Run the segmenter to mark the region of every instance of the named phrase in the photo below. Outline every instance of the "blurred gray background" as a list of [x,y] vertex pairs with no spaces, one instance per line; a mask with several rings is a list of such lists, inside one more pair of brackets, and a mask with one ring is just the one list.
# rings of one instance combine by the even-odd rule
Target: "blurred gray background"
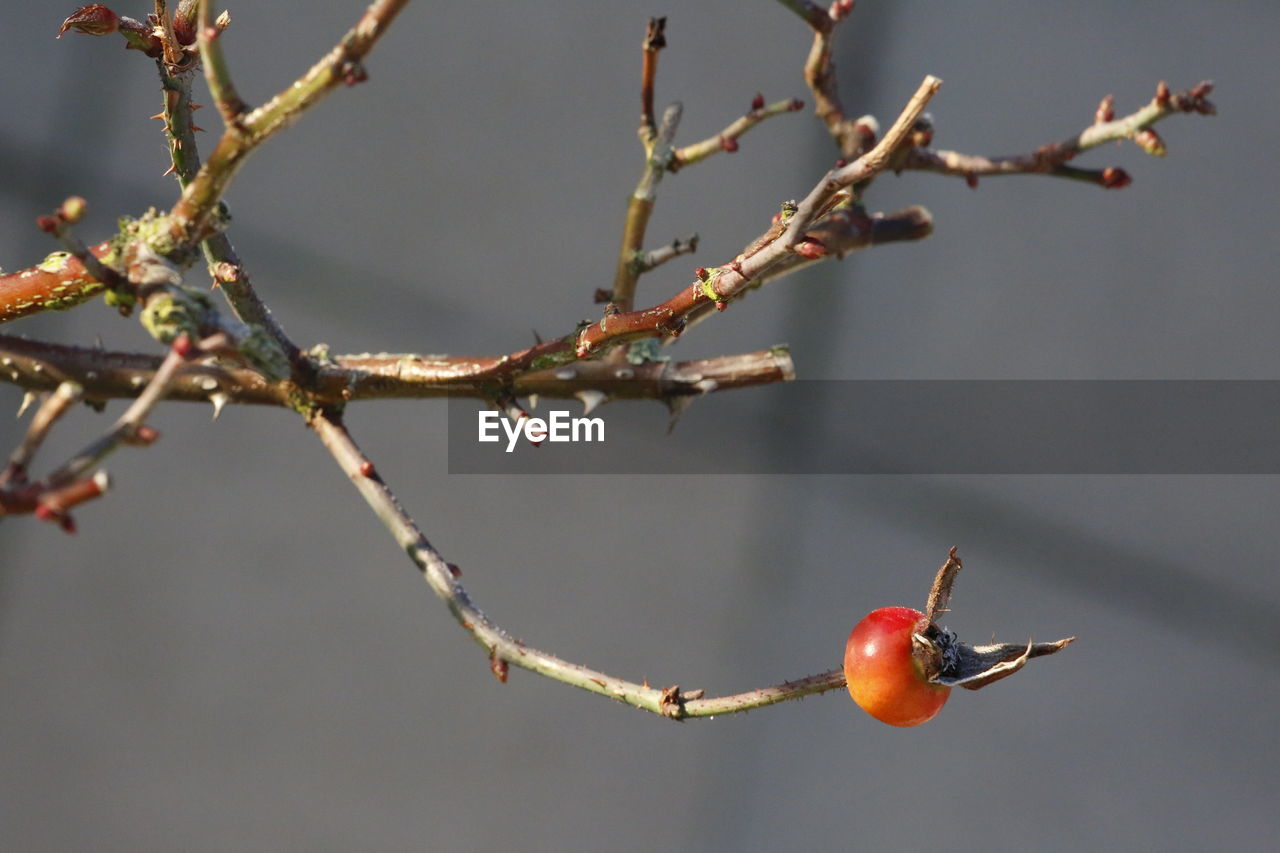
[[[351,410],[351,429],[489,614],[528,643],[627,678],[730,693],[836,667],[849,628],[872,607],[922,603],[934,571],[953,544],[967,561],[946,623],[968,640],[1081,637],[1070,650],[984,692],[956,694],[938,719],[918,729],[890,729],[837,693],[737,717],[674,724],[514,669],[503,687],[297,417],[278,411],[167,405],[154,418],[161,442],[112,457],[113,494],[78,513],[79,536],[22,518],[0,523],[0,847],[9,850],[777,850],[781,849],[1136,850],[1266,849],[1276,830],[1280,658],[1275,573],[1280,485],[1275,477],[680,477],[678,470],[631,478],[447,476],[442,405],[374,402]],[[1136,182],[1120,193],[1035,176],[964,182],[920,173],[878,180],[868,200],[878,210],[924,203],[936,217],[935,236],[814,268],[703,323],[671,352],[685,359],[789,344],[804,378],[1280,378],[1274,257],[1278,69],[1271,53],[1280,13],[1275,3],[863,3],[841,33],[838,68],[846,105],[890,120],[927,72],[947,81],[933,106],[939,146],[986,154],[1023,153],[1084,128],[1101,96],[1113,92],[1122,114],[1148,101],[1159,78],[1180,89],[1213,77],[1220,116],[1161,123],[1171,155],[1161,162],[1128,144],[1089,153],[1082,166],[1123,165]],[[799,19],[769,0],[644,5],[598,2],[410,6],[368,62],[370,82],[338,93],[247,164],[230,191],[234,240],[260,290],[296,340],[344,351],[506,352],[596,314],[590,293],[610,280],[625,200],[638,175],[638,49],[646,15],[670,15],[657,97],[685,102],[682,142],[714,134],[761,93],[807,98],[800,72],[811,38]],[[9,2],[0,36],[0,265],[20,269],[52,248],[32,222],[73,192],[91,201],[85,238],[109,234],[116,216],[172,203],[153,66],[112,39],[52,38],[73,3]],[[781,200],[804,194],[835,152],[809,113],[774,120],[744,137],[740,151],[667,178],[650,228],[653,243],[698,230],[703,250],[643,279],[640,302],[658,301],[686,283],[690,266],[723,262],[754,237]],[[312,63],[361,12],[357,3],[236,4],[226,46],[243,97],[258,104]],[[705,399],[685,415],[741,404],[777,454],[821,454],[822,413],[776,412],[768,389]],[[134,323],[97,305],[8,325],[5,332],[155,351]],[[61,426],[44,463],[80,445],[109,422],[85,410]],[[0,449],[18,439],[18,389],[0,387]],[[605,416],[666,420],[657,404],[610,406]],[[201,113],[209,146],[221,125],[210,108]]]

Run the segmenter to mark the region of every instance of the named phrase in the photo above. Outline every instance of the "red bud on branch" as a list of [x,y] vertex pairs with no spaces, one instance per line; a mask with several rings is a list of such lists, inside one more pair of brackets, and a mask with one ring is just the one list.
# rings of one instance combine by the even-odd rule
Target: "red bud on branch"
[[1135,143],[1148,153],[1154,156],[1163,157],[1167,155],[1167,149],[1163,140],[1154,129],[1149,128],[1145,128],[1134,134],[1133,139]]
[[56,38],[60,38],[69,30],[95,36],[107,35],[116,32],[120,23],[120,17],[106,6],[99,4],[94,4],[78,8],[68,17],[63,22]]
[[1107,95],[1100,102],[1095,112],[1095,124],[1107,123],[1114,119],[1114,95]]
[[180,44],[185,45],[195,44],[197,40],[197,24],[199,0],[181,0],[173,14],[172,19],[174,34]]
[[505,659],[497,655],[495,651],[490,653],[490,667],[492,674],[496,677],[498,681],[505,684],[508,680],[509,664]]
[[813,238],[807,238],[795,246],[795,253],[806,259],[815,260],[824,256],[827,252],[826,246],[820,241]]
[[1101,177],[1101,184],[1104,188],[1111,189],[1118,189],[1123,188],[1132,183],[1132,179],[1125,170],[1115,167],[1108,167],[1103,170]]

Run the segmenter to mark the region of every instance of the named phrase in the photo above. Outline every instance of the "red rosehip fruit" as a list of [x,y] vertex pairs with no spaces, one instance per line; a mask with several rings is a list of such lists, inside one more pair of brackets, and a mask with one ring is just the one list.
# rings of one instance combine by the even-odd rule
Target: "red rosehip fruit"
[[871,612],[852,629],[846,646],[843,666],[849,692],[856,703],[874,718],[893,726],[908,727],[927,722],[939,712],[949,697],[951,688],[927,681],[923,668],[913,653],[913,635],[927,627],[930,622],[923,613],[906,607],[884,607]]
[[843,668],[848,691],[856,703],[871,716],[887,724],[903,727],[915,726],[934,718],[946,702],[953,686],[975,691],[1020,671],[1031,658],[1054,654],[1076,639],[1072,637],[1048,643],[970,645],[960,642],[952,632],[936,624],[936,617],[948,610],[952,587],[962,564],[953,547],[937,573],[924,612],[904,607],[885,607],[872,611],[853,628],[846,643]]

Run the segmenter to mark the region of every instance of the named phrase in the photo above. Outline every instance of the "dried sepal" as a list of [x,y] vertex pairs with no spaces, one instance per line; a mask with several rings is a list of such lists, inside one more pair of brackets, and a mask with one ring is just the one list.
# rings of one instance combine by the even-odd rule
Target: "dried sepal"
[[931,680],[936,683],[948,686],[959,686],[972,690],[980,689],[1017,672],[1031,658],[1055,653],[1074,641],[1075,636],[1050,643],[998,644],[971,646],[957,642],[954,646],[954,664]]
[[957,547],[953,546],[949,551],[948,558],[938,570],[930,592],[925,611],[926,620],[933,623],[938,615],[947,611],[950,597],[956,576],[963,566],[962,562],[957,555]]
[[1076,639],[1071,637],[1053,642],[972,646],[959,641],[954,633],[938,625],[935,620],[939,614],[946,612],[955,579],[962,565],[953,546],[947,560],[939,570],[930,593],[925,615],[912,637],[912,655],[927,681],[943,686],[977,690],[1009,676],[1021,669],[1029,659],[1056,653]]

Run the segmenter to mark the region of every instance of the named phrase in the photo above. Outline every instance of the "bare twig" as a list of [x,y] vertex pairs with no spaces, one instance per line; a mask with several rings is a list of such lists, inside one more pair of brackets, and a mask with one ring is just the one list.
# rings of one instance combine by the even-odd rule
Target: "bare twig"
[[655,249],[647,250],[639,260],[639,267],[641,272],[647,272],[668,261],[680,255],[693,253],[697,251],[699,237],[696,233],[684,238],[677,238],[670,243]]
[[814,32],[814,41],[804,67],[804,78],[814,97],[816,115],[824,123],[844,158],[851,159],[858,157],[874,142],[874,134],[867,119],[851,119],[847,117],[839,95],[835,63],[833,59],[833,43],[836,26],[853,12],[854,0],[835,0],[826,11],[811,3],[797,4],[783,1],[809,23]]
[[[470,396],[487,400],[501,391],[522,397],[534,394],[549,398],[572,399],[584,390],[598,390],[612,399],[666,399],[793,380],[794,367],[784,346],[752,353],[699,360],[612,364],[596,361],[525,373],[504,384],[472,377],[501,363],[498,357],[471,358],[406,354],[373,354],[340,356],[319,363],[309,397],[318,406],[365,400]],[[151,383],[162,362],[161,357],[38,342],[0,334],[0,379],[36,390],[56,388],[60,381],[76,381],[91,399],[135,398]],[[255,370],[229,364],[191,363],[168,383],[166,397],[172,400],[253,404],[292,407],[297,404],[297,388],[290,381],[271,382]]]
[[229,130],[240,128],[240,119],[250,108],[240,97],[231,78],[230,70],[221,46],[222,28],[212,25],[209,0],[198,0],[198,20],[197,37],[207,83],[220,113]]
[[575,664],[534,648],[511,636],[476,606],[459,581],[457,573],[433,547],[350,436],[339,416],[328,411],[318,413],[308,422],[368,504],[423,575],[433,592],[443,601],[458,622],[486,652],[493,670],[504,682],[508,666],[515,666],[674,720],[736,713],[843,687],[843,675],[837,671],[729,696],[704,699],[701,691],[682,691],[678,686],[656,689],[645,683],[635,683]]
[[109,430],[88,445],[45,478],[47,486],[56,488],[81,478],[89,468],[96,464],[124,443],[145,446],[154,441],[157,434],[143,423],[153,408],[164,396],[169,384],[188,356],[189,343],[174,342],[148,384]]
[[672,142],[681,117],[682,109],[678,102],[666,108],[661,122],[645,145],[646,153],[646,165],[641,177],[629,200],[610,302],[620,311],[630,310],[633,304],[636,285],[641,272],[643,248],[647,226],[655,201],[657,187],[671,162],[672,154]]
[[866,180],[884,170],[908,135],[930,100],[943,84],[939,78],[929,75],[924,79],[895,122],[872,149],[852,163],[832,170],[821,180],[799,204],[780,243],[786,250],[795,247],[813,222],[829,208],[839,191]]
[[62,382],[46,399],[34,415],[22,442],[12,452],[7,466],[0,476],[0,488],[11,482],[25,482],[27,468],[54,425],[73,405],[83,397],[83,388],[75,382]]
[[667,169],[674,171],[701,161],[719,152],[731,153],[738,150],[738,138],[747,131],[769,118],[803,109],[805,103],[797,99],[779,101],[765,105],[762,96],[757,95],[751,109],[715,135],[699,142],[676,149],[673,153]]
[[[89,475],[89,470],[122,444],[145,446],[153,442],[159,435],[144,423],[151,410],[165,395],[169,385],[185,361],[195,354],[197,348],[184,336],[175,342],[134,401],[107,431],[37,483],[23,483],[20,487],[0,489],[0,514],[32,512],[44,519],[59,522],[66,531],[74,533],[74,524],[68,513],[69,508],[104,494],[109,484],[104,471]],[[28,432],[27,438],[13,454],[6,478],[20,476],[25,479],[25,466],[56,420],[83,391],[78,385],[62,382],[58,391],[41,409]],[[211,349],[222,346],[222,335],[206,343]]]
[[[1129,177],[1120,169],[1083,170],[1065,166],[1075,156],[1105,143],[1132,138],[1150,152],[1163,155],[1163,145],[1149,128],[1157,122],[1172,115],[1183,113],[1213,114],[1216,110],[1207,97],[1213,85],[1206,81],[1186,90],[1172,94],[1162,82],[1153,100],[1126,117],[1097,121],[1077,134],[1058,143],[1046,145],[1027,155],[988,157],[927,148],[914,148],[907,152],[900,168],[937,172],[964,177],[972,182],[979,176],[1022,174],[1045,174],[1084,180],[1109,188],[1125,186]],[[1108,107],[1099,114],[1104,116],[1110,111],[1109,98],[1103,101]]]
[[247,113],[240,114],[237,121],[228,125],[222,137],[197,175],[171,210],[171,235],[178,244],[192,244],[208,236],[220,200],[238,168],[254,149],[290,124],[339,85],[352,85],[364,79],[362,61],[408,0],[375,0],[357,23],[332,50],[300,78],[263,105]]
[[[842,190],[854,183],[867,179],[883,169],[941,83],[938,78],[930,76],[924,80],[895,123],[874,148],[855,162],[827,173],[798,207],[781,234],[750,257],[714,271],[703,270],[708,277],[699,279],[663,304],[643,311],[608,313],[598,322],[586,326],[574,336],[573,356],[583,358],[622,342],[653,336],[677,336],[684,330],[690,315],[710,302],[718,308],[740,295],[757,279],[764,277],[792,251],[819,217],[828,212]],[[514,360],[561,352],[560,342],[553,342],[510,357]]]
[[658,54],[660,50],[666,47],[665,32],[666,17],[649,18],[647,23],[645,37],[642,43],[642,61],[641,84],[642,115],[638,133],[647,150],[651,148],[656,134],[656,128],[654,106],[654,95]]

